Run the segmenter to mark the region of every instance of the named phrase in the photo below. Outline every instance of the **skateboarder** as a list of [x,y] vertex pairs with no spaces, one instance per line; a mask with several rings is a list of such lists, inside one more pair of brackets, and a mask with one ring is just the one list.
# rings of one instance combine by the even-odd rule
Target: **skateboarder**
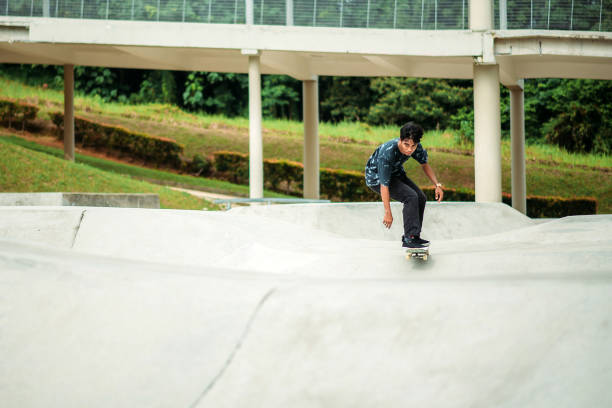
[[382,197],[385,212],[383,223],[386,228],[390,228],[393,220],[390,204],[390,198],[403,203],[403,211],[404,233],[402,237],[402,246],[406,248],[425,248],[429,246],[429,241],[420,238],[426,200],[426,196],[415,183],[407,177],[403,167],[404,162],[411,157],[421,164],[422,169],[435,186],[435,198],[439,203],[443,197],[442,184],[438,182],[433,170],[429,164],[427,151],[422,147],[420,140],[423,134],[422,127],[410,121],[400,128],[400,137],[391,140],[379,146],[370,157],[366,165],[365,171],[366,185]]

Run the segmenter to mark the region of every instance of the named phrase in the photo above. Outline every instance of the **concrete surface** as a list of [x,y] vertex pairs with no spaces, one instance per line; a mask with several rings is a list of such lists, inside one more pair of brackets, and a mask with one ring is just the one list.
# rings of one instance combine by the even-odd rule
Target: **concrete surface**
[[49,193],[0,193],[0,206],[80,206],[103,207],[136,208],[160,208],[160,202],[157,194],[136,194],[114,193],[78,193],[53,192]]
[[[432,241],[430,261],[405,260],[396,238],[381,230],[382,204],[358,204],[258,206],[219,212],[73,207],[0,207],[0,402],[6,407],[244,407],[397,407],[416,406],[439,407],[540,407],[611,406],[612,398],[612,215],[570,217],[537,224],[503,204],[428,204],[424,233]],[[395,222],[400,225],[400,210],[394,205]]]

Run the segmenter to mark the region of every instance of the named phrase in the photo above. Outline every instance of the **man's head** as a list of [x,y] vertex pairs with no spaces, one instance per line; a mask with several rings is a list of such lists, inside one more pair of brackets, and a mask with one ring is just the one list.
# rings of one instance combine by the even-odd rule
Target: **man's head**
[[413,122],[407,122],[400,130],[400,139],[398,143],[398,146],[402,154],[410,156],[415,150],[423,134],[423,129],[418,125]]
[[400,132],[400,140],[402,141],[406,139],[411,139],[415,144],[420,142],[420,140],[423,134],[423,130],[421,126],[418,125],[413,122],[408,122],[401,127]]

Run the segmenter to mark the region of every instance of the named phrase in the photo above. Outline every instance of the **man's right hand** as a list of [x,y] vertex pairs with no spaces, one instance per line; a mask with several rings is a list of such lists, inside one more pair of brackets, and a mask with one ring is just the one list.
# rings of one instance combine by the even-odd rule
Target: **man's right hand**
[[393,220],[393,219],[391,211],[385,211],[384,219],[383,220],[383,224],[384,224],[386,228],[390,228],[392,224]]

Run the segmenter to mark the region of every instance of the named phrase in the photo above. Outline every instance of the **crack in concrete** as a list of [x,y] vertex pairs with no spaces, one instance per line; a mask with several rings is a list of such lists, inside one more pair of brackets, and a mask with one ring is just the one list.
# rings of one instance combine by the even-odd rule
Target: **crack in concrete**
[[232,362],[245,340],[257,315],[269,297],[275,292],[277,288],[272,288],[264,295],[255,308],[246,325],[234,348],[228,357],[224,365],[218,373],[212,380],[196,400],[190,406],[190,408],[196,407],[209,392],[223,375]]
[[76,243],[76,239],[86,212],[88,210],[83,210],[81,214],[81,216],[78,225],[76,226],[72,242],[71,246],[71,250],[73,248],[75,243]]

